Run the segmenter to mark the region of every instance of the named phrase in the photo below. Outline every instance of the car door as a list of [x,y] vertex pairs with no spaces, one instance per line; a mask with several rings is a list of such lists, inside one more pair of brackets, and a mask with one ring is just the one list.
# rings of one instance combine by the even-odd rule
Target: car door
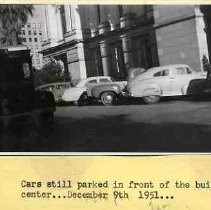
[[192,71],[187,67],[173,67],[170,73],[171,81],[171,89],[173,94],[176,95],[182,95],[186,94],[186,91],[189,85],[189,84],[193,77]]
[[98,83],[98,80],[96,79],[92,79],[88,81],[87,80],[86,87],[86,88],[88,96],[92,96],[91,91],[93,86]]
[[164,96],[172,95],[171,90],[171,82],[170,73],[170,69],[163,69],[157,72],[153,75],[153,79],[151,81],[159,87],[161,92],[161,95]]

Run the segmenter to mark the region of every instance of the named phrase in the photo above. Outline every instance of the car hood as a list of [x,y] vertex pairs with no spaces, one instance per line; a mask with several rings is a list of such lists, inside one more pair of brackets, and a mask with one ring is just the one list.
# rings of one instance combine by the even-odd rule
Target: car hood
[[194,76],[195,75],[203,77],[206,77],[207,76],[207,72],[203,71],[204,72],[194,72]]

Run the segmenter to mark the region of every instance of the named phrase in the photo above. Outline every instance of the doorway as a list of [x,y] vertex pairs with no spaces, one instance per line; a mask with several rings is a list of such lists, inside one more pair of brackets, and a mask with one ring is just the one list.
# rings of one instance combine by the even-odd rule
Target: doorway
[[117,80],[121,80],[126,79],[126,74],[124,62],[124,57],[123,55],[122,42],[120,41],[113,43],[110,45],[111,53],[111,76]]

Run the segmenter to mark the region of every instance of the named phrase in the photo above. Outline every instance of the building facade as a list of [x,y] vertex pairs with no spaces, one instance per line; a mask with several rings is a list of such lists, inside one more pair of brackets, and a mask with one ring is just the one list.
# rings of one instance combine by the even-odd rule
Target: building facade
[[20,35],[22,39],[22,43],[28,47],[31,51],[32,61],[32,65],[36,70],[40,70],[42,68],[43,64],[43,55],[40,53],[39,53],[42,49],[42,43],[45,38],[46,38],[45,31],[45,26],[44,22],[45,18],[45,13],[44,6],[42,5],[35,5],[34,7],[33,16],[31,17],[29,17],[27,24],[23,25],[20,32]]
[[71,76],[72,81],[91,76],[102,75],[109,75],[118,80],[125,79],[129,68],[134,67],[138,67],[149,68],[155,66],[169,64],[184,63],[189,65],[197,71],[202,71],[202,59],[204,55],[209,57],[209,49],[206,29],[208,25],[205,20],[205,12],[200,6],[196,5],[96,5],[63,5],[57,6],[49,5],[45,5],[46,38],[44,42],[42,51],[45,62],[53,58],[62,63],[67,76]]

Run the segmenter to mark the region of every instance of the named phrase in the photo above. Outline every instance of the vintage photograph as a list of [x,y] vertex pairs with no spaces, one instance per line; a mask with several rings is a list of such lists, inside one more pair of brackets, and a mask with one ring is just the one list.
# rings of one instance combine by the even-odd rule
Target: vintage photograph
[[211,17],[211,5],[171,5],[155,4],[123,5],[41,4],[0,4],[0,152],[211,152]]

